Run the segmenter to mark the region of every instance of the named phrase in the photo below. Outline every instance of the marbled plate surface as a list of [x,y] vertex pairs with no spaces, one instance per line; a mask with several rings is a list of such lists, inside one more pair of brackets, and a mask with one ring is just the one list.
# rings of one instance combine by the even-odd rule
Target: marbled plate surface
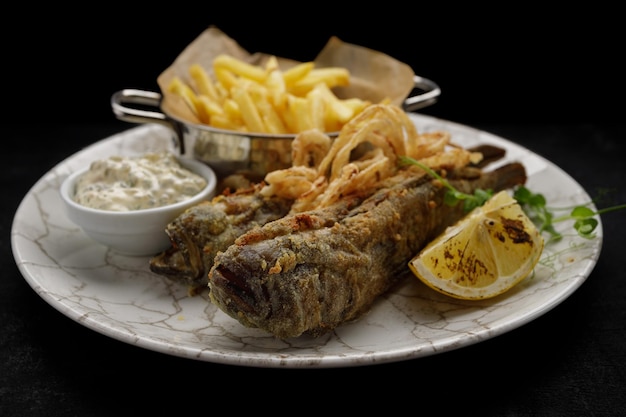
[[[596,239],[588,240],[577,237],[570,223],[557,224],[566,237],[561,242],[547,245],[534,274],[507,293],[487,301],[463,301],[450,298],[432,291],[411,276],[377,302],[369,313],[356,322],[343,325],[330,334],[319,338],[302,337],[280,341],[260,330],[246,328],[209,303],[206,293],[190,298],[186,289],[151,272],[148,267],[148,257],[123,257],[92,241],[64,216],[58,190],[62,180],[70,173],[97,159],[115,154],[130,155],[171,148],[173,144],[170,131],[163,126],[149,124],[139,126],[102,140],[67,158],[40,179],[26,195],[15,214],[11,234],[12,247],[16,262],[29,285],[50,305],[78,323],[117,340],[166,354],[198,360],[243,366],[299,368],[346,367],[405,360],[444,352],[470,345],[514,329],[546,313],[572,294],[590,274],[601,252],[602,240],[602,224],[598,226]],[[545,195],[551,207],[568,207],[589,202],[591,198],[579,184],[557,166],[513,142],[473,128],[426,116],[411,114],[419,130],[445,129],[452,133],[453,141],[467,147],[486,142],[507,149],[507,158],[500,163],[516,160],[523,163],[529,175],[528,188]]]

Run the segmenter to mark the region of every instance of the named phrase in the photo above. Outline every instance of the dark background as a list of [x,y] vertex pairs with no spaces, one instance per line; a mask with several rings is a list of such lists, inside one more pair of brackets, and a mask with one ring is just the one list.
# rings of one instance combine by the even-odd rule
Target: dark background
[[429,357],[369,367],[297,370],[247,368],[200,362],[150,351],[101,335],[71,320],[43,301],[21,276],[10,248],[11,222],[20,201],[36,181],[58,163],[89,144],[134,126],[114,119],[109,99],[116,90],[127,88],[157,90],[156,78],[208,25],[215,24],[251,52],[264,52],[299,60],[312,60],[331,36],[381,51],[412,66],[415,72],[438,83],[443,92],[438,102],[420,112],[483,129],[524,145],[563,168],[591,194],[609,186],[613,203],[626,203],[626,188],[623,184],[626,128],[624,113],[623,14],[597,3],[561,8],[511,2],[485,8],[474,5],[366,2],[342,6],[313,2],[255,4],[178,1],[171,4],[85,3],[66,7],[59,5],[14,4],[3,13],[2,37],[3,151],[0,155],[0,186],[5,191],[1,207],[0,332],[0,415],[73,416],[292,413],[338,414],[373,409],[387,414],[412,413],[506,416],[618,416],[626,411],[626,280],[623,263],[626,234],[623,211],[603,216],[604,234],[602,256],[585,284],[555,308],[520,328],[481,343]]
[[413,7],[359,4],[343,11],[332,5],[317,6],[309,3],[245,5],[233,2],[225,6],[213,2],[197,3],[176,2],[158,12],[152,7],[140,9],[93,6],[84,9],[40,8],[6,17],[16,24],[3,26],[4,36],[5,74],[3,82],[11,121],[32,123],[107,121],[113,119],[109,99],[112,93],[125,87],[157,91],[156,78],[194,38],[210,25],[216,25],[250,52],[263,52],[303,61],[312,60],[331,36],[384,52],[410,65],[417,74],[435,81],[443,91],[437,106],[422,112],[465,123],[522,121],[549,122],[592,120],[620,120],[623,112],[622,98],[624,94],[623,32],[617,11],[598,7],[547,11],[541,8],[511,6],[492,8],[417,4]]

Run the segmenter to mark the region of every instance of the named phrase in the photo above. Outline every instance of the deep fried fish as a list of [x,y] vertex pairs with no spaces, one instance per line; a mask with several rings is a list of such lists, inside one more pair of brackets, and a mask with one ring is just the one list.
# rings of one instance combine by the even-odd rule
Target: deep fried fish
[[238,236],[251,229],[282,217],[290,210],[293,201],[275,197],[263,197],[259,192],[260,185],[254,185],[231,194],[222,194],[209,201],[204,202],[189,209],[175,219],[165,228],[172,244],[170,248],[152,258],[149,263],[151,271],[188,285],[192,293],[206,288],[208,283],[207,274],[218,251],[225,249],[233,243]]
[[[246,326],[260,328],[279,338],[297,337],[303,334],[318,336],[331,331],[341,324],[357,319],[370,309],[375,300],[406,275],[407,262],[433,238],[464,215],[461,203],[453,207],[443,203],[446,188],[428,175],[407,175],[407,170],[386,181],[388,185],[368,197],[350,196],[326,208],[289,215],[244,233],[227,249],[216,254],[209,276],[210,298],[220,309]],[[449,182],[460,191],[472,193],[476,188],[501,190],[526,182],[526,172],[522,164],[512,163],[486,173],[478,168],[467,167],[447,174]]]

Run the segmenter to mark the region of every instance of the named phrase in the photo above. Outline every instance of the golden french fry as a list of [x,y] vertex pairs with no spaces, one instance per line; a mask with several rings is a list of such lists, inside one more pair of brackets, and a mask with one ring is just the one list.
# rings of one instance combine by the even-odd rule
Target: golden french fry
[[308,93],[306,97],[308,104],[309,121],[310,123],[309,129],[318,129],[323,132],[325,131],[326,109],[325,100],[321,93],[318,90],[314,89]]
[[222,83],[216,76],[217,82],[216,80],[215,85],[216,91],[218,95],[218,101],[223,103],[226,100],[230,98],[230,93],[228,88],[222,84]]
[[288,127],[291,132],[302,132],[311,128],[311,125],[309,109],[309,104],[306,98],[295,96],[291,94],[287,96],[287,108],[285,118]]
[[268,70],[268,74],[264,84],[269,91],[269,97],[273,105],[279,112],[283,110],[286,104],[286,93],[287,89],[283,74],[283,72],[279,69],[277,60],[275,57],[271,57],[268,61],[266,68]]
[[196,87],[197,93],[208,96],[211,100],[215,101],[219,101],[219,97],[214,84],[210,77],[203,67],[198,64],[194,64],[190,66],[189,71],[191,77],[194,82]]
[[303,63],[297,64],[287,70],[283,71],[283,78],[285,85],[289,87],[293,85],[300,80],[310,73],[313,69],[315,65],[313,62],[305,62]]
[[261,67],[249,64],[230,55],[220,54],[214,59],[213,64],[215,70],[220,69],[225,69],[238,76],[247,78],[259,82],[263,82],[267,76],[267,72]]
[[202,104],[202,100],[197,97],[196,98],[195,107],[195,111],[198,118],[200,122],[206,124],[210,124],[211,116],[206,105],[203,102]]
[[290,133],[286,127],[284,123],[278,114],[270,109],[265,117],[263,115],[263,120],[267,130],[267,133],[280,134],[285,134]]
[[245,126],[242,121],[234,121],[225,114],[223,115],[216,115],[211,118],[211,126],[218,128],[230,130],[240,131],[244,131],[246,130]]
[[233,123],[238,124],[243,126],[244,124],[240,109],[236,102],[232,98],[228,98],[224,100],[222,105],[225,114]]
[[216,116],[224,116],[224,111],[222,107],[217,103],[204,94],[196,96],[196,107],[200,120],[204,123],[211,124],[211,120]]
[[319,82],[309,94],[314,92],[320,95],[325,103],[324,124],[324,132],[332,132],[339,131],[341,127],[357,114],[355,107],[355,105],[349,105],[343,100],[338,99],[326,84]]
[[230,89],[239,84],[239,80],[234,73],[227,69],[221,68],[215,68],[214,72],[217,80],[224,90],[224,92],[228,97]]
[[[340,101],[343,105],[351,109],[353,113],[352,117],[362,112],[365,108],[371,104],[369,101],[359,99],[355,98],[350,98],[341,100]],[[349,119],[344,120],[346,123]]]
[[325,82],[329,87],[340,86],[347,86],[350,82],[350,73],[346,68],[340,67],[327,67],[325,68],[315,68],[309,72],[305,78],[300,81],[307,82],[315,80],[315,84],[319,82]]
[[291,109],[291,105],[295,97],[286,93],[285,106],[281,111],[281,116],[284,123],[289,133],[299,132],[297,122],[295,115]]
[[231,94],[233,99],[237,104],[248,131],[253,132],[266,133],[266,129],[260,114],[246,88],[238,84],[231,89]]
[[279,69],[278,59],[273,55],[272,55],[268,57],[268,58],[265,65],[265,70],[268,74]]
[[274,107],[279,111],[283,111],[286,105],[287,95],[287,91],[282,75],[281,71],[274,71],[269,74],[266,81],[266,85],[269,91],[270,99]]
[[302,96],[315,87],[318,83],[324,83],[330,88],[338,86],[347,86],[350,82],[350,74],[346,68],[340,67],[329,67],[325,68],[313,68],[307,75],[288,87],[289,92],[298,96]]
[[271,103],[268,95],[268,91],[260,86],[250,85],[252,86],[247,90],[254,105],[259,112],[267,133],[283,134],[289,132],[279,115]]
[[168,87],[169,91],[181,97],[192,111],[194,114],[198,115],[198,111],[196,107],[196,102],[197,100],[195,92],[186,84],[178,77],[174,77],[171,81]]
[[289,132],[282,119],[279,114],[269,102],[267,99],[262,99],[258,102],[256,102],[257,107],[260,112],[265,126],[268,133],[281,134],[289,133]]

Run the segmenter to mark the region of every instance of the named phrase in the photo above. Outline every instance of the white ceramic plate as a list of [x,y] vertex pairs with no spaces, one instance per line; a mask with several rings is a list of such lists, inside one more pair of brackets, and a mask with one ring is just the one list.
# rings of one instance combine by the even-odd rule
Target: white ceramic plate
[[[379,300],[367,315],[320,338],[303,337],[287,340],[278,340],[260,330],[246,328],[208,302],[206,295],[188,297],[186,288],[151,272],[148,267],[148,257],[128,257],[117,255],[91,240],[64,216],[58,191],[62,180],[70,173],[96,159],[115,154],[130,155],[171,148],[171,132],[159,125],[148,124],[133,128],[98,142],[69,157],[41,178],[26,195],[16,212],[11,232],[12,246],[16,262],[26,280],[43,299],[63,314],[89,328],[120,341],[163,353],[197,360],[244,366],[302,368],[344,367],[382,363],[422,357],[467,346],[510,331],[546,313],[572,294],[590,274],[600,254],[602,242],[602,225],[598,226],[596,239],[586,240],[572,235],[572,224],[560,223],[558,229],[567,235],[561,242],[547,246],[534,275],[503,295],[487,301],[460,301],[436,293],[414,279],[409,279]],[[419,130],[446,129],[452,133],[454,141],[466,147],[487,142],[507,149],[506,161],[518,160],[524,164],[529,175],[528,188],[543,193],[551,206],[563,207],[590,202],[590,197],[580,185],[554,164],[522,147],[492,134],[447,121],[419,115],[411,115]]]

